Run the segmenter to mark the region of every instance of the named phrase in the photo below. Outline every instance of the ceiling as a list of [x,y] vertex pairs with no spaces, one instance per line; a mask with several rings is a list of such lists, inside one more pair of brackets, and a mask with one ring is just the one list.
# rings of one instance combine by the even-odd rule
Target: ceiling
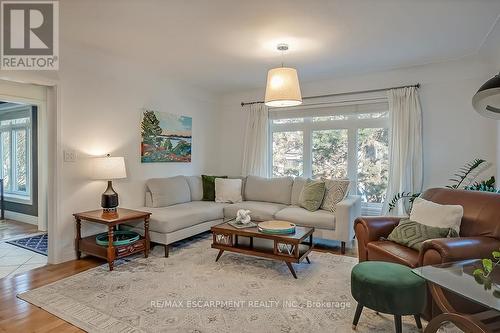
[[477,53],[486,40],[500,14],[500,1],[493,0],[256,0],[65,0],[60,2],[61,8],[60,20],[61,52],[67,47],[77,46],[151,66],[168,76],[220,93],[259,87],[265,84],[267,70],[281,63],[281,54],[274,49],[278,42],[289,42],[290,49],[284,58],[285,64],[298,68],[300,80],[307,81],[331,78],[337,76],[411,66],[460,58]]

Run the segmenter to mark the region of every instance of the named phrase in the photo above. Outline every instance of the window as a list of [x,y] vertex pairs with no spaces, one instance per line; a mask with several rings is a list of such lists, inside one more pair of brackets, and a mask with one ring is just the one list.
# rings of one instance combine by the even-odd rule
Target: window
[[276,152],[273,156],[273,174],[277,176],[303,176],[303,132],[299,131],[291,131],[285,132],[273,132],[273,151]]
[[270,126],[272,141],[272,150],[271,167],[273,176],[302,176],[317,179],[322,177],[331,178],[349,178],[352,182],[351,193],[360,195],[362,199],[362,213],[368,215],[379,215],[381,211],[387,188],[389,161],[389,127],[388,106],[386,99],[382,99],[374,102],[362,104],[315,106],[296,107],[292,109],[270,109]]
[[31,118],[30,114],[31,110],[31,106],[24,106],[21,108],[17,107],[12,110],[8,110],[9,112],[0,111],[0,153],[2,165],[1,170],[1,176],[4,180],[4,191],[6,196],[26,201],[31,199],[31,184],[30,180],[31,174]]
[[345,129],[333,129],[329,130],[322,130],[312,131],[312,178],[319,178],[324,177],[331,178],[343,178],[347,177],[348,141],[348,131]]

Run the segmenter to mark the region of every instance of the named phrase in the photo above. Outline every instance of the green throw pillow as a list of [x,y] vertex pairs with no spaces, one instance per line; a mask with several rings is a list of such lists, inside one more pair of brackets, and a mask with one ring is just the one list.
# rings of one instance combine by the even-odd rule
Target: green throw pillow
[[299,197],[299,205],[304,208],[310,211],[315,211],[319,209],[322,203],[325,192],[325,181],[315,181],[308,179],[306,183],[303,187]]
[[421,248],[424,241],[431,239],[451,237],[458,237],[456,231],[451,228],[442,228],[429,226],[410,220],[402,220],[399,224],[389,235],[387,239],[394,242],[414,249],[420,251]]
[[229,178],[226,176],[215,176],[201,175],[202,179],[203,195],[202,200],[205,201],[215,201],[215,179],[218,178]]

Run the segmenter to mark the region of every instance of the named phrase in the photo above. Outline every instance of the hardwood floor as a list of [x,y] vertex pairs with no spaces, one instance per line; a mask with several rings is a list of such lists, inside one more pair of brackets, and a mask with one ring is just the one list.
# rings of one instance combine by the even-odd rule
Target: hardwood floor
[[[0,279],[0,333],[9,332],[21,332],[25,333],[32,332],[42,333],[47,332],[83,332],[82,330],[43,310],[17,298],[16,295],[25,291],[37,288],[42,286],[97,266],[106,263],[104,260],[90,257],[85,258],[56,265],[49,265],[12,277]],[[326,242],[320,242],[314,250],[324,252],[330,252],[336,254],[340,254],[340,248],[336,243]],[[351,249],[347,249],[346,255],[356,257],[355,246]]]
[[10,220],[4,220],[0,222],[0,241],[4,241],[10,239],[20,237],[38,232],[37,226],[31,224]]
[[56,265],[49,265],[15,276],[10,278],[0,279],[0,332],[35,332],[39,333],[48,332],[82,332],[80,329],[45,311],[17,298],[16,294],[39,287],[78,273],[105,263],[103,260],[92,258],[85,258],[78,261],[72,261]]

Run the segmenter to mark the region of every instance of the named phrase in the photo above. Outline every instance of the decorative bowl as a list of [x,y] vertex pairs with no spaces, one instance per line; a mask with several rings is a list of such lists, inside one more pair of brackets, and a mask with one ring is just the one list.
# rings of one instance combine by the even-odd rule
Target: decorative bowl
[[[140,235],[138,233],[131,231],[121,231],[114,231],[113,244],[115,246],[126,245],[131,244],[135,242],[140,239]],[[108,246],[109,242],[107,233],[101,233],[96,236],[96,244],[103,246]]]
[[260,232],[270,234],[290,234],[295,232],[296,225],[287,221],[275,220],[270,220],[272,221],[267,221],[259,223],[258,226]]

